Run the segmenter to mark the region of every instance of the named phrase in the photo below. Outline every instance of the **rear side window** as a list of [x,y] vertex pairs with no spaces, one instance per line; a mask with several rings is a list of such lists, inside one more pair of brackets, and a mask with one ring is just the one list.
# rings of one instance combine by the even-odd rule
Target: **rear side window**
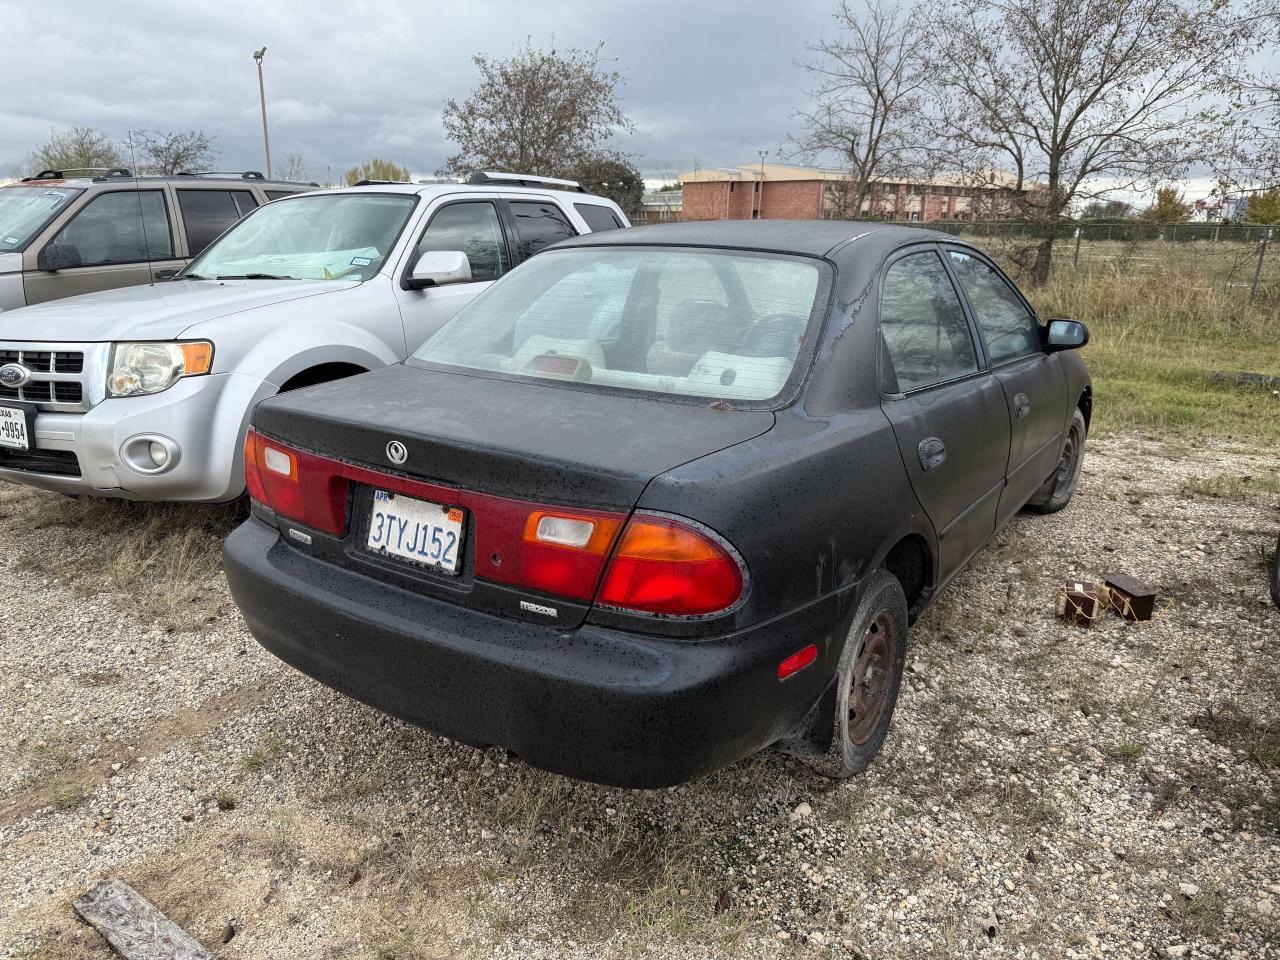
[[909,255],[891,264],[885,275],[880,305],[881,353],[881,388],[886,393],[903,393],[966,376],[978,370],[977,358],[969,326],[957,294],[938,255],[932,251]]
[[964,251],[952,250],[947,253],[969,303],[993,365],[1042,351],[1037,321],[1018,296],[990,265]]
[[178,201],[186,231],[190,256],[194,256],[201,252],[227,228],[256,207],[256,201],[251,192],[235,190],[177,190]]
[[157,190],[105,192],[92,199],[51,242],[75,247],[83,266],[140,262],[173,258],[172,238],[163,193]]
[[441,251],[460,251],[466,254],[470,262],[473,279],[479,280],[493,280],[508,270],[508,255],[496,207],[490,202],[475,201],[455,203],[444,206],[434,214],[417,247],[417,254]]
[[562,212],[553,203],[545,202],[516,201],[508,203],[515,220],[520,259],[531,257],[545,247],[558,241],[576,236],[576,232]]
[[268,200],[271,201],[294,195],[295,191],[265,190],[264,193]]
[[582,216],[592,232],[601,232],[609,230],[622,228],[623,224],[610,208],[597,204],[576,203],[573,208]]

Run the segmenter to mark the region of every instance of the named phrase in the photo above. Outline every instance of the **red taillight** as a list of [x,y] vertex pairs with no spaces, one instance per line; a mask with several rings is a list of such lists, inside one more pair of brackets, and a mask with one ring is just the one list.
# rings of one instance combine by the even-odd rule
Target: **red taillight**
[[610,606],[639,612],[680,616],[701,616],[724,611],[737,602],[743,591],[743,570],[738,560],[717,540],[689,524],[665,517],[637,514],[627,525],[607,569],[597,600]]
[[347,496],[347,481],[334,461],[298,450],[250,430],[246,440],[245,456],[247,488],[251,498],[265,504],[278,514],[313,528],[337,535],[344,530]]

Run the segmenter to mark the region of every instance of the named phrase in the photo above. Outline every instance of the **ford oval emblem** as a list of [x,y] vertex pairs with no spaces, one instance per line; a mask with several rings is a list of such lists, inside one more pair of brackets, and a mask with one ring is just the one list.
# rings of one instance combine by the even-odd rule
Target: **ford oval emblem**
[[408,457],[408,452],[406,447],[401,441],[393,440],[386,445],[386,454],[389,461],[394,464],[399,465],[405,463]]
[[31,380],[31,371],[21,364],[15,363],[7,363],[0,367],[0,386],[11,388],[19,388]]

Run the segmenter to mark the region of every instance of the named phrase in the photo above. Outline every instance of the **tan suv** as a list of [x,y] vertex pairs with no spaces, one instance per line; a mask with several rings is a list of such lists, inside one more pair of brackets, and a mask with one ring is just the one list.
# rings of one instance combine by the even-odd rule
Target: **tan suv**
[[0,311],[70,296],[168,279],[242,216],[270,200],[318,188],[318,184],[267,180],[258,172],[183,174],[168,176],[134,176],[126,169],[47,171],[0,189]]

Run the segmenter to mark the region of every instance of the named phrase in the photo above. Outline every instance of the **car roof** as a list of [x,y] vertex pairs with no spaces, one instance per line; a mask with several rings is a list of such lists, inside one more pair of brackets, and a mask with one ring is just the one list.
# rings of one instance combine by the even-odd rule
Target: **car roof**
[[134,176],[110,175],[69,175],[58,177],[31,177],[0,185],[6,187],[35,188],[65,186],[81,188],[104,187],[120,184],[155,183],[168,182],[183,185],[197,184],[242,187],[246,185],[255,184],[265,189],[292,188],[302,191],[319,189],[319,184],[239,175],[209,175],[193,174],[145,175]]
[[954,236],[938,231],[890,224],[833,220],[744,220],[740,221],[694,221],[640,226],[629,230],[588,234],[556,243],[556,249],[584,246],[612,245],[702,246],[800,254],[814,256],[826,256],[842,245],[865,238],[878,241],[877,246],[893,246],[912,241],[955,240]]

